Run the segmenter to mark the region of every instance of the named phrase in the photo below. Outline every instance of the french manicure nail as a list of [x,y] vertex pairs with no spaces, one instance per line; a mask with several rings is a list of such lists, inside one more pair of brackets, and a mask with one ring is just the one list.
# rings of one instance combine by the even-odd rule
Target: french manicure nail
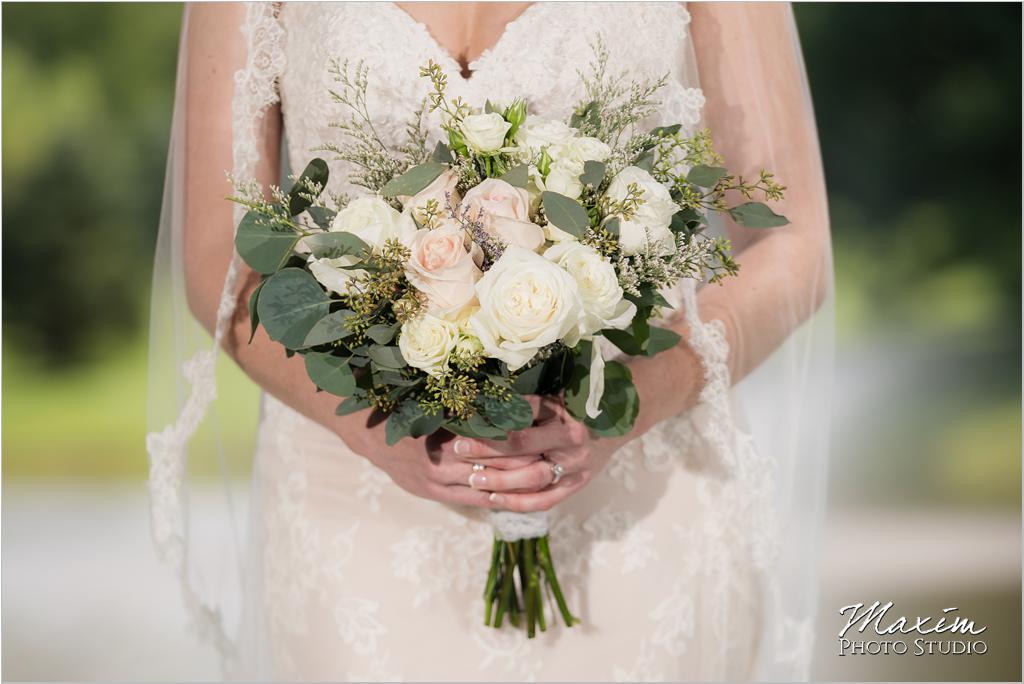
[[503,495],[496,492],[492,492],[488,498],[491,503],[495,504],[499,504],[503,503],[504,499]]
[[454,450],[455,454],[460,455],[465,455],[471,453],[471,446],[468,440],[462,439],[456,439],[454,446]]

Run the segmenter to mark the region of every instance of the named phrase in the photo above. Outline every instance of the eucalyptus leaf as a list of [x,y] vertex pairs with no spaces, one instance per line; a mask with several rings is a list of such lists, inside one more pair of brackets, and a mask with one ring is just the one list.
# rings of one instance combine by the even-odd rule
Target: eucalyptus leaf
[[387,197],[395,197],[409,195],[414,195],[424,189],[449,167],[443,163],[432,161],[411,168],[403,174],[387,183],[381,190],[381,194]]
[[455,159],[450,148],[443,141],[438,141],[431,155],[431,161],[444,164],[451,164],[455,162]]
[[681,340],[681,336],[673,331],[668,329],[655,326],[650,326],[650,332],[644,352],[646,356],[651,357],[661,352],[675,347]]
[[406,436],[410,436],[412,427],[415,421],[424,415],[423,411],[418,402],[412,399],[407,399],[397,406],[395,410],[388,416],[385,428],[385,441],[388,446],[392,446]]
[[357,389],[356,380],[346,358],[320,352],[310,352],[305,355],[305,365],[307,373],[317,387],[336,396],[350,396]]
[[655,159],[654,150],[649,150],[644,152],[635,159],[633,165],[648,172],[652,171]]
[[400,326],[398,323],[391,325],[378,324],[371,326],[365,331],[365,335],[378,344],[385,345],[393,339]]
[[515,376],[514,383],[514,388],[516,392],[523,395],[536,394],[540,381],[543,370],[543,365],[539,363],[520,372]]
[[397,370],[407,366],[406,362],[397,346],[390,346],[374,345],[370,347],[368,355],[376,364],[384,368]]
[[748,202],[729,209],[729,213],[733,220],[744,227],[755,228],[766,228],[782,226],[789,223],[787,218],[774,212],[765,204],[758,202]]
[[333,232],[316,233],[303,238],[303,243],[316,258],[335,258],[346,255],[361,257],[369,253],[369,246],[361,239],[354,234],[346,231],[331,231]]
[[425,413],[413,421],[409,429],[409,435],[414,438],[417,438],[430,435],[440,429],[445,422],[444,412],[440,411],[433,413]]
[[507,439],[507,432],[488,423],[478,414],[474,414],[466,421],[448,421],[443,427],[454,434],[477,439],[502,440]]
[[240,257],[255,271],[262,274],[268,274],[276,272],[292,253],[300,237],[290,226],[275,223],[270,219],[250,210],[240,222],[235,237],[235,247]]
[[585,423],[594,434],[603,437],[622,436],[632,429],[639,407],[639,399],[628,368],[619,362],[611,361],[606,363],[604,373],[605,388],[599,405],[600,415],[593,419],[586,415],[586,405],[589,394],[589,367],[582,357],[578,357],[574,372],[565,391],[565,405],[570,414]]
[[719,181],[727,175],[727,169],[720,167],[701,165],[697,165],[692,168],[687,175],[687,182],[705,188],[711,188],[718,184]]
[[603,180],[606,172],[606,165],[602,162],[589,160],[584,163],[584,168],[583,172],[579,177],[580,182],[585,185],[589,185],[597,188]]
[[523,189],[527,188],[529,179],[528,174],[528,165],[524,164],[519,164],[508,171],[499,178],[512,185]]
[[306,167],[288,193],[288,207],[290,215],[295,216],[308,209],[313,202],[307,197],[300,196],[307,193],[305,189],[305,180],[318,185],[321,189],[326,188],[329,176],[328,165],[322,158],[314,158]]
[[612,235],[618,237],[620,233],[621,218],[617,217],[613,217],[604,222],[603,227]]
[[257,307],[259,296],[265,281],[262,281],[253,291],[248,300],[248,313],[250,318],[251,328],[251,333],[249,343],[253,340],[259,324],[259,315]]
[[370,405],[365,395],[354,395],[347,398],[338,405],[335,410],[335,415],[343,416],[352,414],[370,407]]
[[330,229],[331,223],[336,215],[335,211],[326,207],[318,206],[309,206],[307,211],[317,226],[325,231]]
[[584,232],[589,226],[589,218],[586,211],[577,201],[555,192],[545,191],[541,196],[545,214],[549,222],[558,228],[573,236],[578,238],[583,236]]
[[315,324],[329,312],[330,301],[317,281],[307,271],[297,268],[286,268],[271,276],[263,285],[257,304],[257,310],[260,321],[270,338],[281,343],[290,350],[304,349],[306,337]]
[[507,400],[491,396],[484,396],[479,402],[480,407],[490,423],[499,428],[509,431],[521,430],[531,426],[534,418],[531,406],[521,395],[513,394]]
[[677,134],[681,129],[681,124],[675,124],[673,125],[653,128],[650,132],[650,134],[659,138]]
[[313,347],[349,337],[353,332],[347,325],[349,319],[356,315],[351,310],[341,309],[325,316],[316,322],[305,338],[304,347]]

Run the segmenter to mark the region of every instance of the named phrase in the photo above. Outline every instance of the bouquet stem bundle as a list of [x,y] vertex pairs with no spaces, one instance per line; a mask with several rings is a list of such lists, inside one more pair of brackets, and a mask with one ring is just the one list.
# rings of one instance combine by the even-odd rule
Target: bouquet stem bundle
[[[505,541],[496,537],[493,544],[491,564],[484,593],[485,610],[484,625],[501,628],[505,616],[517,628],[521,626],[521,620],[525,619],[527,637],[534,638],[538,627],[543,633],[547,626],[544,610],[544,590],[553,601],[565,624],[570,627],[580,621],[569,610],[556,575],[548,543],[548,535],[542,537],[512,541]],[[516,588],[515,575],[518,569],[520,587]]]

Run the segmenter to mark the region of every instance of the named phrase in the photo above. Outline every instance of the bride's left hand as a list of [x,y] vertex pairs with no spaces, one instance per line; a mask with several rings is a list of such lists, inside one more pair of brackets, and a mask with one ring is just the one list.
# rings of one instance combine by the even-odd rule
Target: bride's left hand
[[[488,464],[488,460],[511,456],[542,455],[544,459],[518,469],[513,476],[511,471],[502,472],[487,468],[487,477],[481,488],[493,491],[491,502],[506,510],[518,512],[546,511],[580,490],[605,468],[615,450],[621,446],[622,439],[601,439],[592,437],[587,427],[572,417],[558,398],[544,397],[541,402],[537,423],[532,427],[509,434],[506,440],[482,440],[459,437],[445,445],[458,457],[468,462]],[[503,486],[503,478],[514,477],[517,484],[529,482],[528,486],[510,489]],[[564,471],[558,484],[553,484],[554,475],[553,464],[559,464]]]

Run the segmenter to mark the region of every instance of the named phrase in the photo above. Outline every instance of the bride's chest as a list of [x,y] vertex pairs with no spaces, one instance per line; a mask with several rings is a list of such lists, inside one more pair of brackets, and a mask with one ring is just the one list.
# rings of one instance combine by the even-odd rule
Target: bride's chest
[[279,82],[285,126],[292,153],[304,158],[313,147],[336,140],[343,133],[329,124],[348,119],[352,112],[330,95],[342,89],[330,67],[332,63],[347,64],[352,74],[359,62],[367,66],[366,109],[384,142],[391,143],[402,138],[405,124],[429,91],[429,84],[418,72],[431,60],[439,64],[447,76],[449,97],[461,96],[473,106],[482,106],[486,99],[501,100],[526,97],[533,114],[564,119],[585,95],[579,72],[588,73],[594,60],[594,46],[600,40],[608,48],[610,71],[623,73],[630,79],[655,79],[668,73],[672,85],[683,89],[689,69],[687,38],[688,13],[679,3],[611,2],[546,2],[533,4],[507,26],[497,42],[469,65],[473,75],[468,80],[460,74],[460,65],[435,39],[427,28],[392,3],[287,3],[281,8],[286,66]]

